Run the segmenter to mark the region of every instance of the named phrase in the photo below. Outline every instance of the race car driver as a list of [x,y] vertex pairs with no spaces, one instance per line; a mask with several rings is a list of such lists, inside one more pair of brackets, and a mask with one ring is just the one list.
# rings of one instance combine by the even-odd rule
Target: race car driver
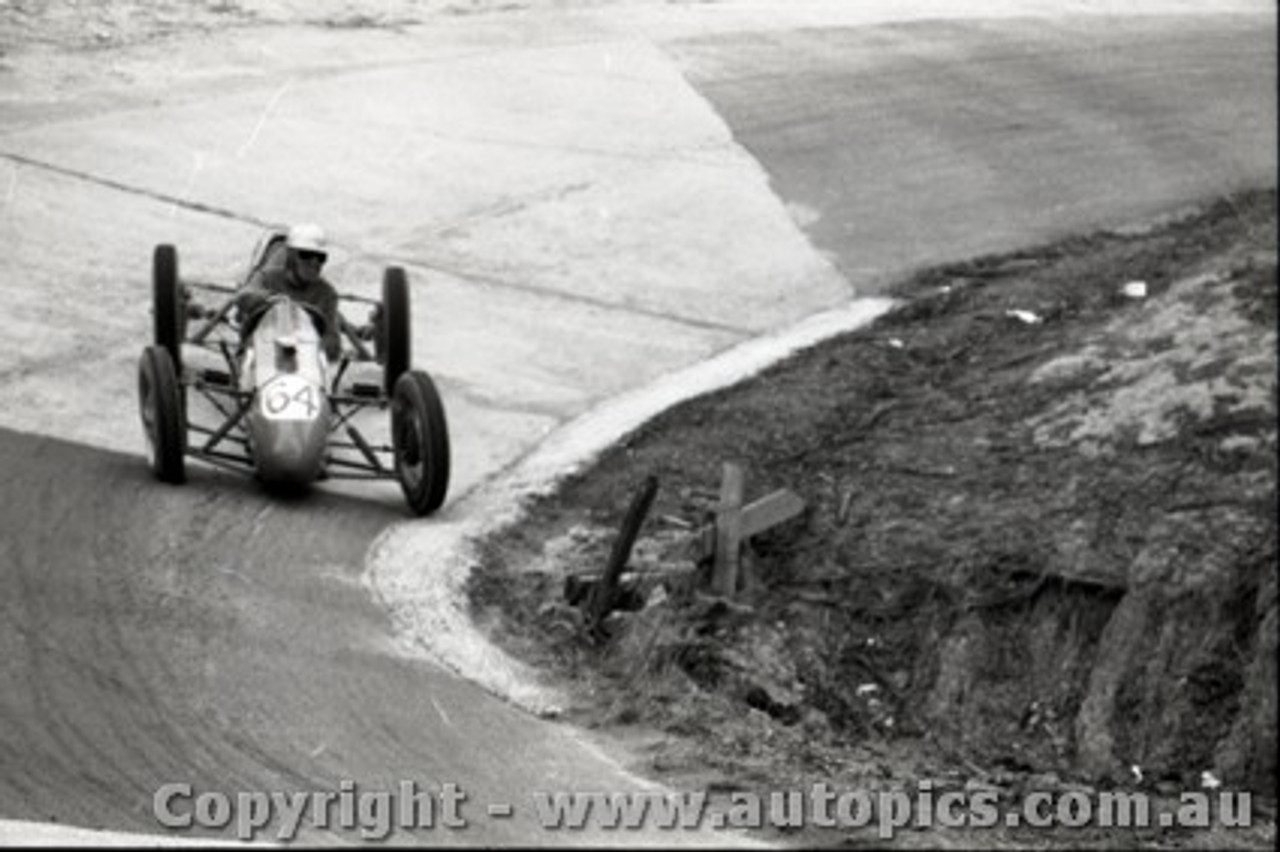
[[[340,325],[337,290],[322,276],[321,271],[327,258],[326,239],[323,229],[316,224],[297,224],[288,230],[285,242],[285,258],[283,266],[272,267],[265,265],[254,272],[236,299],[241,317],[253,318],[263,307],[271,294],[282,294],[312,307],[324,318],[323,343],[325,354],[332,361],[339,357],[341,350]],[[246,334],[253,324],[251,318],[245,326]]]

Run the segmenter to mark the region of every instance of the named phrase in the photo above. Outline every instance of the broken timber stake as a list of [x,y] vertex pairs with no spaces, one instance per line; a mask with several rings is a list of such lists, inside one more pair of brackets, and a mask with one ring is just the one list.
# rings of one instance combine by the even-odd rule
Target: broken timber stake
[[588,629],[593,636],[598,636],[602,623],[613,607],[618,596],[619,580],[627,563],[639,531],[656,495],[658,484],[656,476],[649,475],[634,495],[623,520],[619,535],[614,543],[604,574],[592,590],[588,611]]
[[720,500],[714,524],[703,527],[698,533],[697,546],[699,561],[713,557],[712,593],[729,598],[738,590],[742,544],[754,536],[801,513],[805,507],[803,499],[787,489],[778,490],[743,507],[744,478],[741,466],[731,463],[725,463]]

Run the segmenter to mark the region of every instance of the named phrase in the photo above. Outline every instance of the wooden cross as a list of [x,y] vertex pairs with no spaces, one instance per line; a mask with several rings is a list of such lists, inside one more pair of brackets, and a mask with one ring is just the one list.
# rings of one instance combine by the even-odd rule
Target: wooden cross
[[798,515],[805,507],[804,501],[795,493],[785,489],[778,490],[744,507],[744,475],[741,466],[735,463],[725,463],[715,523],[704,527],[698,532],[697,547],[700,560],[714,555],[712,590],[714,594],[732,597],[738,586],[742,544],[753,536]]

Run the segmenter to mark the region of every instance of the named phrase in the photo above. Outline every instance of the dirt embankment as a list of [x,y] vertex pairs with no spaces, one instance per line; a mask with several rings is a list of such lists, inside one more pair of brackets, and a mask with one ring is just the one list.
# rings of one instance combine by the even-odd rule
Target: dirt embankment
[[105,50],[196,32],[208,32],[246,26],[307,25],[330,28],[395,28],[427,22],[434,18],[489,14],[544,8],[589,8],[594,6],[637,4],[658,0],[144,0],[114,0],[108,3],[97,0],[0,0],[0,57],[10,50],[37,47],[53,48],[60,51]]
[[[1009,797],[1034,789],[1135,787],[1163,796],[1211,782],[1254,791],[1265,815],[1276,794],[1276,215],[1274,190],[1220,200],[1156,223],[923,272],[896,289],[905,304],[870,328],[807,350],[742,387],[689,402],[658,418],[530,510],[527,520],[491,541],[470,585],[476,614],[506,646],[574,686],[582,702],[570,715],[586,725],[659,730],[645,769],[713,789],[762,788],[822,778],[873,789],[933,780],[938,787],[990,784]],[[748,586],[730,604],[704,595],[706,569],[689,561],[688,532],[713,510],[723,461],[741,461],[748,473],[748,499],[785,486],[806,499],[804,515],[750,543]],[[580,612],[564,600],[565,576],[602,569],[631,494],[646,474],[657,475],[661,488],[631,563],[638,577],[656,577],[633,602],[643,609],[613,617],[607,642],[586,641]],[[1197,843],[1202,837],[1155,832],[1150,843]],[[1056,837],[1061,843],[1110,842],[1073,832]]]

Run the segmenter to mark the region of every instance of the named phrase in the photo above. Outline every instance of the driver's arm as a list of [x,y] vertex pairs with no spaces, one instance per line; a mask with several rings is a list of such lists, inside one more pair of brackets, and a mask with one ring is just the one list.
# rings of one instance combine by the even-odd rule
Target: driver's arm
[[323,337],[323,344],[326,356],[331,361],[335,361],[339,359],[341,355],[341,340],[339,335],[335,334],[329,330],[333,327],[332,324],[327,328]]
[[330,287],[325,289],[324,294],[318,306],[325,320],[325,326],[323,336],[323,343],[326,355],[331,361],[337,360],[341,354],[341,322],[336,291]]
[[262,307],[271,293],[265,285],[263,270],[254,272],[239,293],[235,295],[237,309],[242,321],[251,316]]

